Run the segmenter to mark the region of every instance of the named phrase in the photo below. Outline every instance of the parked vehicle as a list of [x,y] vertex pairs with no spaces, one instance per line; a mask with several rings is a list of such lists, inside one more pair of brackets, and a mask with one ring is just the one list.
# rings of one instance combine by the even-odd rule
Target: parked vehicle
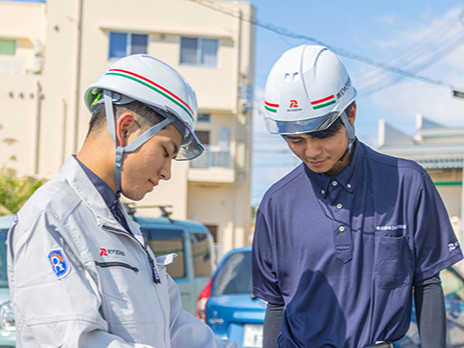
[[[442,282],[443,289],[445,297],[445,302],[447,329],[447,347],[464,347],[464,278],[458,270],[454,267],[450,267],[442,271],[440,275]],[[395,347],[402,348],[411,348],[420,347],[416,316],[413,308],[413,312],[409,329],[405,337],[399,341],[395,343]]]
[[197,305],[197,317],[206,322],[213,330],[218,338],[229,338],[234,340],[243,347],[262,347],[262,329],[266,306],[265,302],[252,296],[251,253],[251,246],[232,250],[224,256],[218,265],[210,281],[200,295]]
[[9,288],[8,288],[7,265],[7,234],[10,227],[14,221],[14,216],[9,216],[5,217],[0,217],[0,347],[5,348],[15,347],[15,333],[16,335],[14,316],[10,300]]
[[[196,301],[201,291],[209,280],[213,272],[215,265],[213,239],[207,228],[203,225],[194,221],[176,220],[170,219],[165,207],[160,207],[164,213],[161,218],[141,217],[136,216],[134,207],[126,207],[131,217],[141,225],[142,231],[156,256],[161,256],[172,253],[178,254],[172,264],[167,266],[167,270],[178,285],[182,296],[183,308],[191,313],[195,314]],[[15,347],[15,322],[9,294],[7,274],[7,250],[6,245],[7,233],[14,221],[14,216],[0,217],[0,348],[6,348]]]
[[[244,348],[253,347],[262,347],[262,330],[266,305],[263,301],[252,296],[251,261],[251,246],[232,250],[222,258],[212,277],[198,299],[197,306],[197,317],[207,323],[219,338],[229,338],[234,340]],[[447,347],[464,347],[464,279],[457,269],[451,267],[441,272],[441,276],[445,297],[447,321]],[[404,339],[394,343],[396,348],[415,348],[420,347],[415,314],[413,310],[410,327]]]
[[213,272],[215,265],[213,237],[209,232],[206,226],[197,222],[186,220],[172,220],[164,207],[160,207],[163,214],[162,218],[140,217],[136,216],[133,207],[126,207],[131,217],[143,228],[141,229],[154,253],[157,257],[172,253],[178,254],[171,265],[167,265],[167,271],[176,282],[180,290],[184,309],[195,315],[196,308],[196,301],[202,290],[208,282]]

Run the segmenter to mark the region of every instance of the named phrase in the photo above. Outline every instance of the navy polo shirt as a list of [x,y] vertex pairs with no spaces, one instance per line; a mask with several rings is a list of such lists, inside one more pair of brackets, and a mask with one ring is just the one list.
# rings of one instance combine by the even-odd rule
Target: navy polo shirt
[[353,156],[349,165],[336,177],[313,173],[303,163],[271,187],[265,195],[258,210],[253,248],[253,293],[272,304],[285,305],[281,334],[278,340],[278,347],[362,347],[380,340],[397,340],[405,334],[409,326],[411,314],[413,283],[430,277],[461,259],[462,254],[447,213],[439,195],[426,171],[415,162],[383,155],[356,141]]

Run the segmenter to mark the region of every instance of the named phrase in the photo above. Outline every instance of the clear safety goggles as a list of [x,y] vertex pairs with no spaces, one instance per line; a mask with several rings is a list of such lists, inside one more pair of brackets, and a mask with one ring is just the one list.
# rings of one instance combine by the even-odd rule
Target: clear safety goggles
[[267,128],[270,133],[275,134],[287,135],[290,134],[300,134],[321,131],[328,129],[343,112],[338,111],[336,112],[331,112],[325,115],[313,118],[303,120],[291,121],[282,121],[273,119],[266,115],[265,119]]
[[[178,160],[190,160],[199,156],[204,150],[204,148],[194,132],[189,129],[182,121],[171,112],[162,109],[151,105],[145,104],[148,107],[164,117],[171,120],[171,124],[180,132],[183,138],[179,151],[175,159]],[[129,97],[116,92],[112,92],[112,103],[122,105],[135,101],[135,99]],[[104,102],[102,97],[102,93],[99,93],[92,102],[90,107],[92,108],[99,104]]]

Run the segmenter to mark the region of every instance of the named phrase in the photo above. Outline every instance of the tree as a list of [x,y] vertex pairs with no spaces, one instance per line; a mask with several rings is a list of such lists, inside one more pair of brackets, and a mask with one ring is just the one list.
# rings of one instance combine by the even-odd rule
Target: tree
[[4,168],[0,168],[0,216],[13,214],[17,212],[31,195],[47,180],[44,179],[39,179],[28,176],[21,178],[17,178],[15,170]]

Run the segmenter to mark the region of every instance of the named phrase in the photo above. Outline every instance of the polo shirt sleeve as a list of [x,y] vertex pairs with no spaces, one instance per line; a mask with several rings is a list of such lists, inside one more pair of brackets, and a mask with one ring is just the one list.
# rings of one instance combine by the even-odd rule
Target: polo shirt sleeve
[[414,242],[415,248],[415,266],[414,281],[417,282],[431,277],[462,259],[463,255],[458,241],[451,225],[448,214],[442,200],[429,175],[424,171],[422,174],[423,184],[418,190],[417,202],[415,214]]
[[256,296],[272,304],[279,305],[283,305],[284,303],[277,279],[277,273],[276,268],[277,264],[275,259],[276,251],[273,235],[274,232],[270,226],[262,209],[260,208],[257,214],[252,252],[253,294]]

